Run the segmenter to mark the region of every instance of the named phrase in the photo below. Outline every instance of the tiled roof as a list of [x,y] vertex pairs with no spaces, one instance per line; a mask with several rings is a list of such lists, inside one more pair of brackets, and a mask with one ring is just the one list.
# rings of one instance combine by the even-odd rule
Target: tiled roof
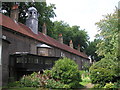
[[54,39],[40,32],[38,34],[34,34],[30,29],[30,27],[29,29],[26,25],[19,23],[16,22],[9,17],[6,16],[2,14],[0,14],[0,17],[3,17],[1,18],[0,19],[0,21],[3,21],[1,22],[0,23],[0,25],[8,28],[15,31],[27,36],[39,41],[47,44],[58,48],[66,51],[77,55],[88,59],[88,56],[85,54],[74,49],[73,49],[66,45],[61,43]]

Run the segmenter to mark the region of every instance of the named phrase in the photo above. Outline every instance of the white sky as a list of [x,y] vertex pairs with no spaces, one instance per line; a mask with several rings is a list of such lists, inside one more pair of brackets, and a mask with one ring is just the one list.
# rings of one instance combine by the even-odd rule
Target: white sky
[[55,21],[59,21],[61,20],[68,23],[71,26],[76,25],[80,26],[81,29],[85,29],[88,33],[88,34],[90,37],[90,41],[94,40],[94,37],[97,32],[98,29],[97,28],[95,25],[95,23],[101,21],[99,20],[103,18],[102,15],[106,15],[107,13],[111,13],[115,10],[115,6],[119,7],[118,6],[118,3],[120,0],[46,0],[47,4],[51,3],[54,4],[55,4],[56,8],[55,12],[57,16],[57,17],[52,20]]

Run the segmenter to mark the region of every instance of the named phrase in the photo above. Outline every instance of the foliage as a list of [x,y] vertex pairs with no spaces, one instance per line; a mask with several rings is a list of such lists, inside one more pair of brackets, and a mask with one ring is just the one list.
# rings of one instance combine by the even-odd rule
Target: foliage
[[81,51],[85,51],[86,47],[87,47],[87,43],[89,38],[87,32],[84,30],[80,29],[80,26],[75,26],[77,25],[73,26],[69,26],[69,24],[68,24],[63,21],[56,21],[55,20],[54,25],[51,35],[53,38],[58,39],[58,35],[61,34],[63,34],[63,39],[64,37],[63,42],[68,45],[69,45],[70,40],[72,40],[74,45],[74,48],[77,49],[78,45],[79,44],[80,44],[81,50]]
[[66,85],[58,81],[56,81],[53,79],[49,79],[45,81],[47,82],[45,83],[47,83],[45,87],[48,88],[71,88],[68,86],[66,87]]
[[30,75],[26,76],[24,75],[22,79],[20,81],[21,86],[26,87],[40,87],[43,86],[41,87],[52,88],[62,88],[66,85],[65,84],[60,82],[61,81],[56,81],[45,74],[40,74],[39,72],[37,73],[33,72],[35,73],[33,73]]
[[[105,15],[104,18],[105,19],[103,19],[96,23],[96,24],[98,28],[100,33],[97,36],[96,34],[97,39],[100,39],[100,41],[97,45],[98,48],[97,53],[100,56],[104,56],[104,62],[106,59],[106,64],[107,62],[108,64],[110,60],[111,61],[111,65],[109,66],[109,63],[107,66],[106,68],[106,65],[104,68],[105,71],[103,72],[107,74],[107,73],[111,76],[108,78],[111,78],[110,82],[112,79],[114,83],[115,82],[118,80],[120,80],[120,65],[119,67],[120,61],[120,38],[119,40],[120,36],[120,32],[119,27],[120,27],[120,23],[118,18],[120,17],[120,9],[119,11],[116,7],[116,11],[115,9],[114,13]],[[112,65],[112,64],[115,65],[116,65],[114,68]],[[113,69],[114,70],[110,69],[112,66],[113,68]],[[111,67],[109,68],[108,69],[107,67],[109,67]],[[115,69],[114,69],[115,67],[117,68]],[[114,72],[114,76],[113,74]]]
[[71,88],[75,88],[79,87],[79,83],[81,80],[80,73],[78,69],[78,66],[74,61],[67,58],[62,58],[64,59],[59,59],[59,60],[55,62],[55,64],[52,69],[51,72],[52,70],[52,76],[55,80],[59,80],[65,84],[69,85]]
[[98,56],[98,54],[96,52],[98,48],[97,45],[101,40],[99,39],[94,39],[94,41],[89,42],[91,41],[88,42],[88,46],[86,50],[87,50],[86,54],[90,56],[92,60],[98,61],[104,56]]
[[106,85],[102,88],[105,88],[109,89],[110,88],[114,88],[114,84],[110,82],[111,83],[106,83]]
[[[82,85],[85,86],[89,83],[91,83],[91,81],[89,77],[89,72],[87,71],[82,70],[80,71],[82,82],[78,82]],[[83,88],[84,88],[84,87],[83,86]]]
[[97,84],[102,84],[100,83],[104,84],[108,82],[111,82],[115,79],[113,78],[117,76],[117,72],[116,69],[117,71],[117,66],[116,62],[112,61],[114,60],[109,60],[103,59],[97,62],[92,66],[90,68],[90,76],[92,83]]
[[21,79],[20,81],[21,85],[25,86],[26,87],[37,87],[41,86],[41,81],[40,83],[41,78],[37,78],[40,77],[38,75],[40,74],[38,74],[34,72],[35,73],[31,73],[33,74],[26,76],[28,75],[24,75]]
[[114,88],[120,88],[120,80],[117,80],[114,84]]
[[21,87],[21,85],[19,81],[14,81],[16,82],[9,82],[7,86],[8,88],[11,87]]
[[97,51],[98,55],[103,56],[107,59],[118,60],[118,55],[120,55],[118,52],[119,48],[118,50],[120,42],[117,41],[119,41],[119,37],[118,22],[118,15],[117,10],[118,12],[117,8],[114,13],[105,15],[104,17],[105,18],[96,23],[97,27],[99,28],[99,32],[101,32],[97,35],[96,36],[99,40],[100,38],[100,42],[97,44],[98,49]]
[[93,88],[99,89],[97,88],[103,88],[103,85],[101,84],[95,84]]

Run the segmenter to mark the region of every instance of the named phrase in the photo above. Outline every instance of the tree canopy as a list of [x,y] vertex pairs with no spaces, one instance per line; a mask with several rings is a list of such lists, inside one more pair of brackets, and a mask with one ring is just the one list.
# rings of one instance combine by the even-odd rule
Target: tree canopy
[[76,25],[75,26],[71,26],[63,21],[56,21],[55,20],[54,25],[51,36],[56,39],[58,39],[58,35],[61,34],[63,35],[63,39],[65,40],[63,40],[65,44],[69,45],[70,40],[72,40],[74,45],[73,45],[76,50],[78,46],[78,44],[80,44],[81,50],[82,51],[86,51],[86,48],[88,44],[87,44],[89,37],[86,31],[79,28],[81,27]]
[[101,56],[102,54],[105,58],[114,59],[112,60],[117,60],[118,50],[119,45],[117,44],[119,44],[118,39],[119,39],[118,37],[119,33],[118,26],[118,17],[117,8],[116,11],[114,13],[105,15],[104,18],[105,19],[99,20],[101,21],[96,23],[96,24],[99,29],[100,32],[96,37],[101,40],[98,44],[97,46],[98,48],[97,52],[99,56],[100,55]]
[[95,40],[90,42],[89,40],[88,44],[87,51],[86,53],[88,53],[86,54],[90,56],[92,60],[98,61],[102,58],[104,57],[102,56],[98,56],[98,54],[96,52],[98,48],[97,45],[101,40],[99,39],[93,39]]

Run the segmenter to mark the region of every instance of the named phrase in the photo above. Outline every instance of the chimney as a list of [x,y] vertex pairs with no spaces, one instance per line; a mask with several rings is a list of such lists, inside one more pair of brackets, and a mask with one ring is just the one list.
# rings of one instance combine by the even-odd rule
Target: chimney
[[78,44],[77,50],[80,52],[80,44]]
[[63,43],[63,38],[62,34],[59,34],[59,42],[62,43]]
[[73,44],[72,40],[70,40],[69,45],[73,50]]
[[18,22],[19,13],[18,4],[16,4],[12,6],[10,16],[12,19]]
[[42,27],[42,33],[46,35],[47,35],[47,30],[45,22]]

